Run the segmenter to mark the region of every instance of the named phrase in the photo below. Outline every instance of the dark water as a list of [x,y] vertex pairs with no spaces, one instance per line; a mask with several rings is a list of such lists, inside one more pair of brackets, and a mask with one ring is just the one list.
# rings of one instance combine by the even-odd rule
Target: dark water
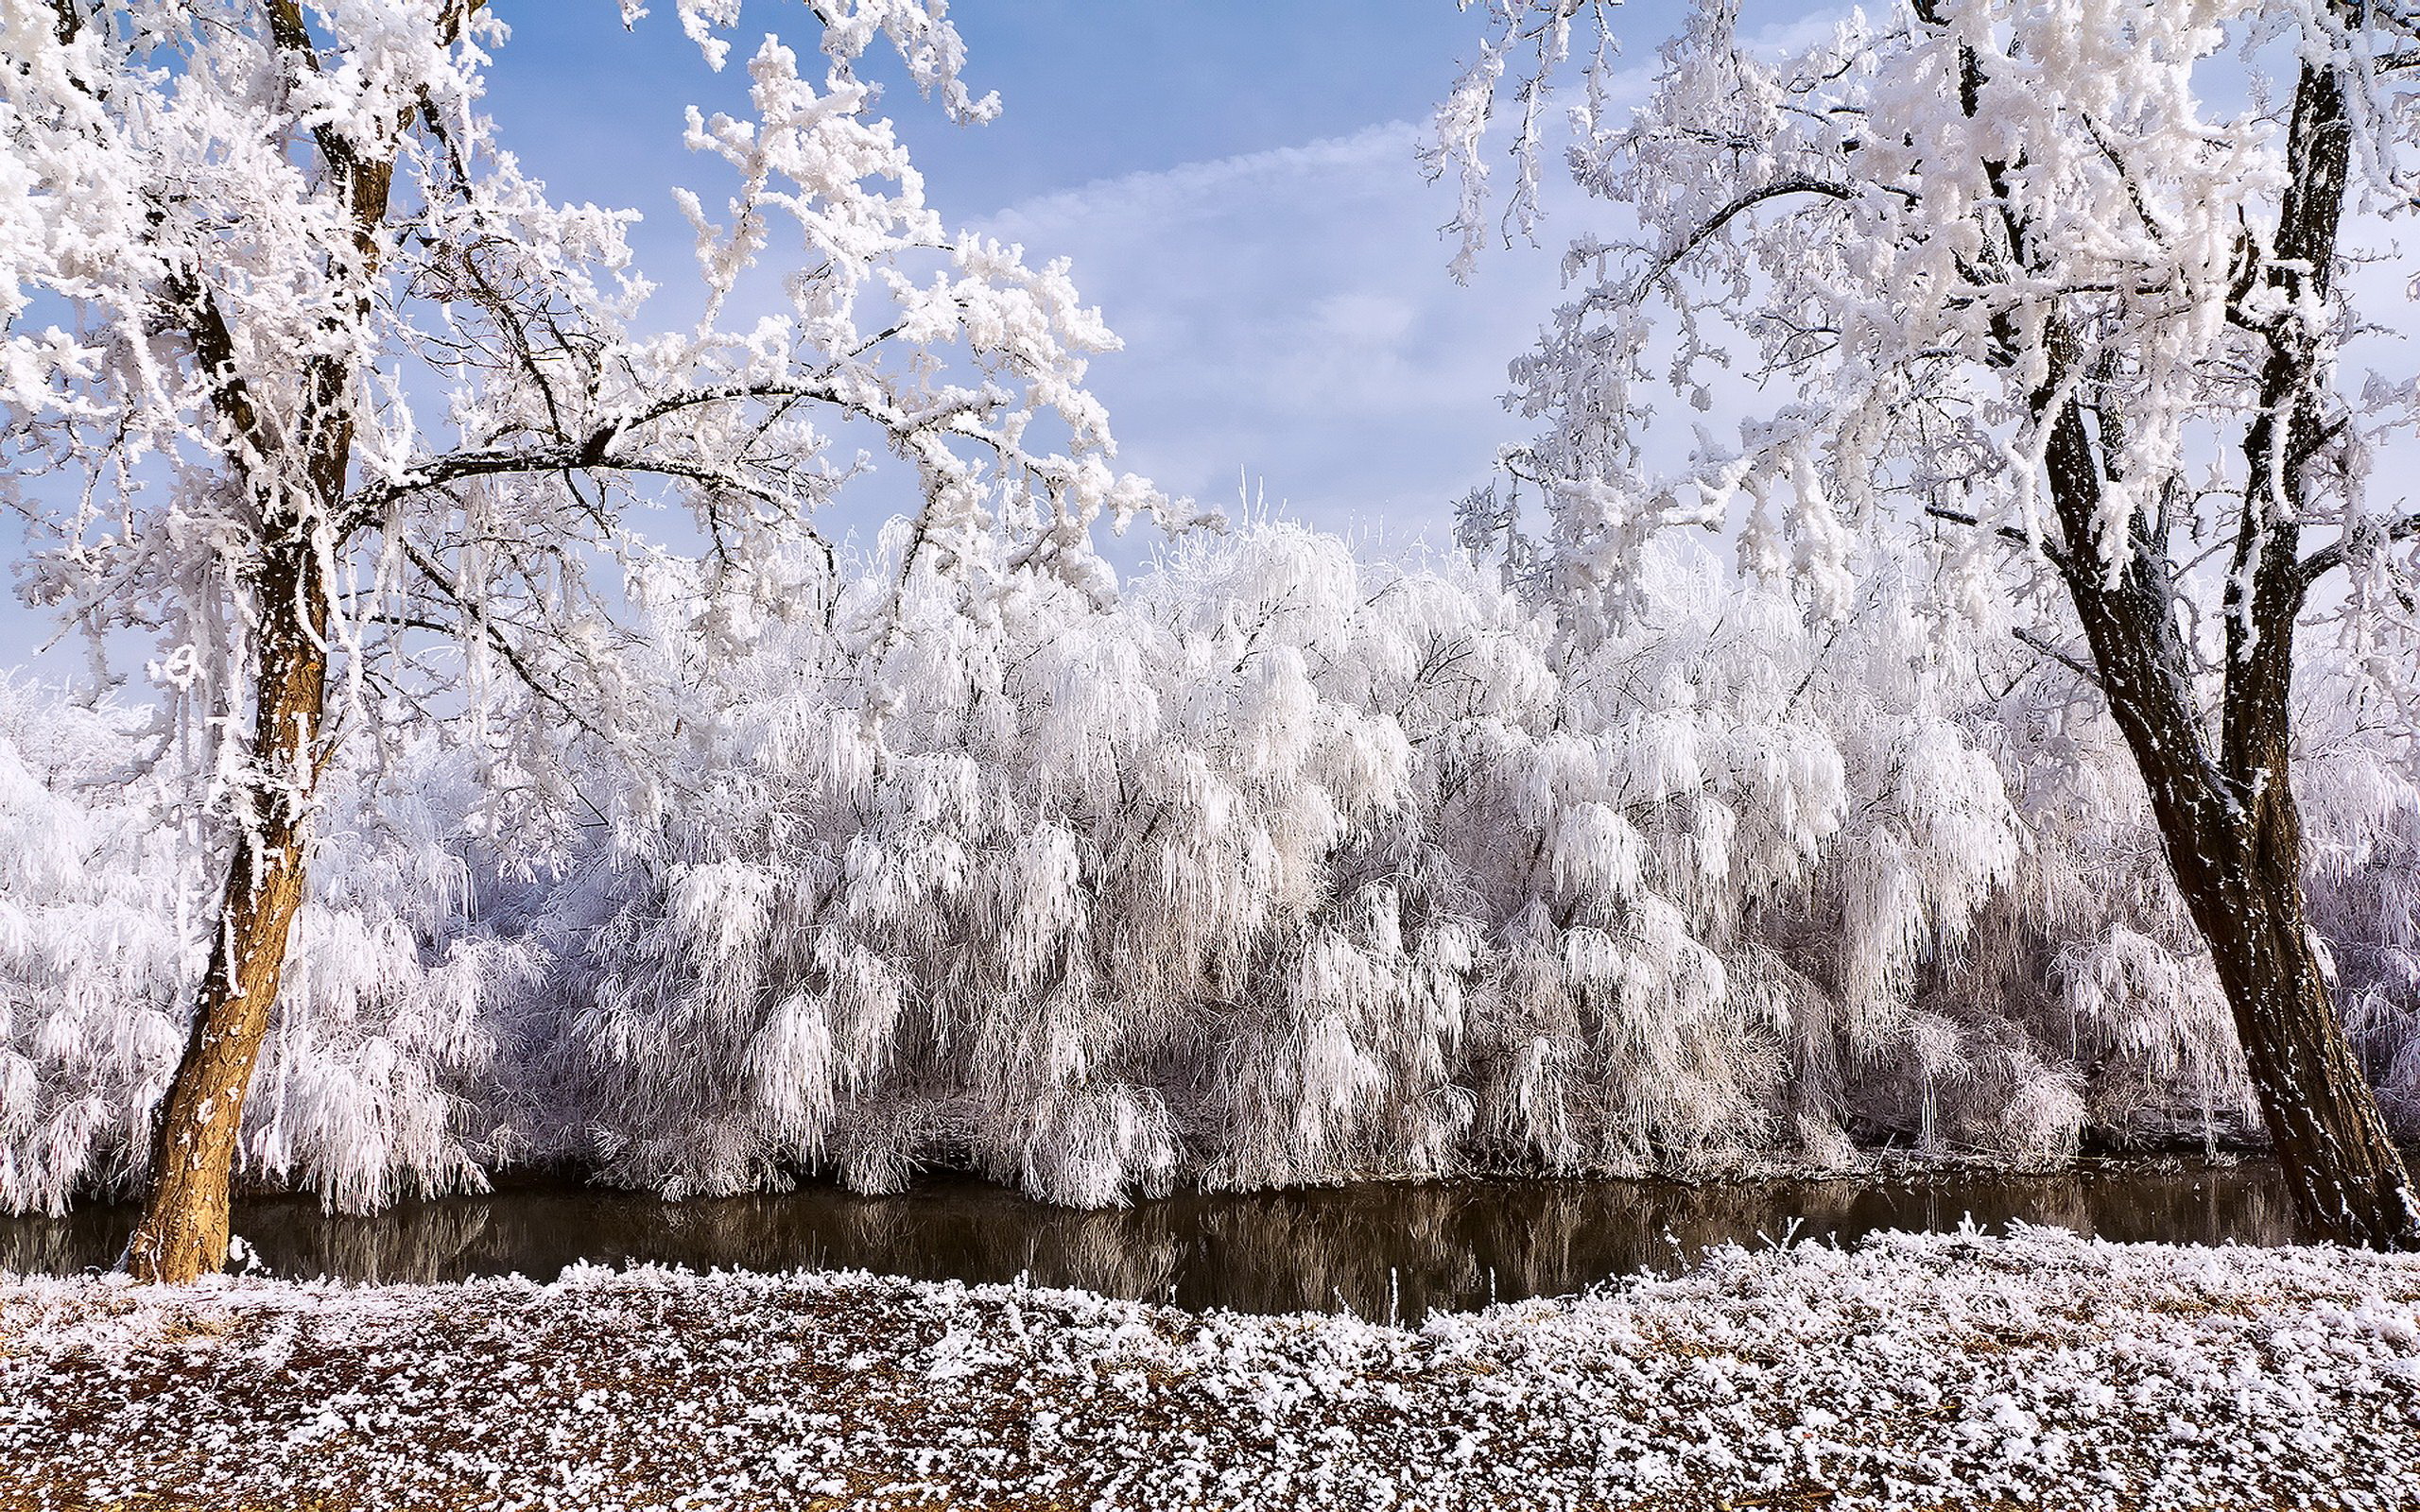
[[[1431,1311],[1574,1292],[1614,1275],[1674,1268],[1712,1245],[1795,1236],[1847,1241],[1878,1229],[1954,1229],[1965,1216],[1995,1229],[2014,1219],[2128,1241],[2278,1244],[2295,1239],[2289,1199],[2273,1165],[2162,1161],[2091,1162],[2061,1176],[2023,1177],[1958,1171],[1897,1179],[1686,1184],[1660,1181],[1504,1180],[1393,1184],[1272,1194],[1182,1195],[1099,1213],[1049,1208],[976,1180],[936,1179],[898,1197],[858,1197],[823,1186],[784,1194],[668,1203],[628,1194],[556,1186],[402,1205],[371,1218],[325,1215],[311,1197],[239,1200],[233,1225],[274,1275],[431,1283],[509,1272],[547,1279],[578,1260],[750,1269],[858,1268],[909,1277],[1081,1287],[1116,1296],[1254,1312],[1347,1309],[1366,1316],[1416,1320]],[[128,1209],[99,1207],[57,1219],[0,1218],[0,1269],[63,1274],[112,1263],[132,1219]]]

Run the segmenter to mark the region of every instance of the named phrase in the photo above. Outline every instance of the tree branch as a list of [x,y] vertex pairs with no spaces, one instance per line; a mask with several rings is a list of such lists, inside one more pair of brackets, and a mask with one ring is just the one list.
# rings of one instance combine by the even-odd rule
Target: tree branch
[[713,387],[681,391],[633,410],[613,414],[583,432],[564,436],[548,444],[470,449],[429,459],[394,477],[359,488],[347,502],[340,517],[349,526],[368,523],[385,507],[411,493],[483,477],[595,469],[671,472],[695,477],[701,471],[694,464],[669,465],[666,459],[614,455],[614,444],[627,432],[701,405],[748,400],[818,401],[843,405],[898,433],[912,427],[901,417],[880,414],[860,400],[853,403],[829,385],[757,384]]
[[1700,224],[1677,247],[1659,256],[1653,266],[1639,279],[1637,288],[1642,291],[1662,280],[1683,260],[1741,215],[1769,199],[1805,193],[1844,201],[1854,197],[1852,188],[1806,176],[1792,176],[1744,193]]
[[[573,705],[541,680],[497,624],[475,613],[471,603],[458,584],[423,550],[407,541],[399,542],[406,557],[454,607],[485,632],[485,638],[524,687],[533,696],[556,709],[586,734],[609,745],[611,741]],[[432,621],[426,626],[442,633],[459,633],[459,629],[449,630]]]
[[[2352,542],[2348,538],[2340,540],[2304,558],[2295,568],[2299,589],[2306,593],[2321,576],[2343,564],[2350,558]],[[2385,541],[2394,542],[2420,539],[2420,512],[2387,523],[2377,532]]]
[[[2038,538],[2010,526],[1991,527],[1995,534],[2005,541],[2031,551],[2038,551],[2054,565],[2065,569],[2067,554],[2063,547],[2046,538]],[[1976,515],[1928,505],[1924,511],[1929,517],[1973,528],[1985,528],[1984,523]]]
[[[330,122],[322,122],[312,127],[314,143],[345,189],[349,211],[364,225],[382,219],[392,163],[364,159],[354,142]],[[267,0],[266,7],[271,38],[278,51],[293,58],[316,74],[320,68],[317,45],[309,32],[300,0]],[[470,16],[484,6],[486,0],[449,0],[439,15],[439,46],[450,48],[460,37]],[[402,112],[393,130],[400,131],[413,112],[408,106]],[[55,0],[63,10],[72,1]]]
[[2021,644],[2042,655],[2062,664],[2083,679],[2087,685],[2098,690],[2102,686],[2099,672],[2094,667],[2049,642],[2020,627],[2013,631],[2014,638]]

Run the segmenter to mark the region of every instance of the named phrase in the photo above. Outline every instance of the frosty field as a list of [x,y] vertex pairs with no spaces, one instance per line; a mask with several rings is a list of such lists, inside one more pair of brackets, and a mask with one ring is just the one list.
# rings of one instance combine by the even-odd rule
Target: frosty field
[[556,1281],[385,1288],[231,1280],[169,1290],[102,1280],[0,1281],[0,1508],[175,1507],[2398,1507],[2420,1500],[2420,1260],[2328,1249],[2126,1246],[2022,1228],[2010,1236],[1883,1236],[1853,1249],[1719,1250],[1695,1271],[1573,1298],[1436,1316],[1417,1332],[1345,1317],[1202,1315],[1072,1292],[888,1280],[861,1273],[723,1274],[574,1268]]

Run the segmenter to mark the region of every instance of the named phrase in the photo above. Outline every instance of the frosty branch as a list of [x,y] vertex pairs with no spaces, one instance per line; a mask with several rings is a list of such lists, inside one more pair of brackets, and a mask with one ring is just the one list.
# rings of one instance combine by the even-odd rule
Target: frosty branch
[[[750,60],[747,117],[691,113],[687,143],[736,184],[719,225],[685,188],[708,316],[685,333],[634,330],[653,284],[633,271],[627,214],[553,202],[503,148],[481,108],[482,72],[507,28],[479,0],[387,0],[337,7],[285,0],[62,0],[1,8],[8,163],[29,192],[0,214],[0,400],[16,503],[45,541],[29,584],[95,635],[147,630],[181,716],[209,741],[228,872],[185,1059],[158,1113],[146,1212],[128,1259],[139,1275],[181,1278],[218,1264],[240,1114],[306,884],[311,828],[340,716],[382,690],[424,713],[446,685],[474,714],[491,699],[490,669],[564,716],[515,725],[510,763],[526,773],[557,767],[570,733],[608,749],[643,751],[678,719],[668,684],[651,694],[620,664],[632,644],[596,572],[617,564],[628,586],[670,573],[700,604],[697,667],[735,652],[790,586],[789,554],[833,558],[814,518],[866,464],[834,453],[838,427],[869,425],[917,475],[919,561],[985,593],[986,574],[1032,567],[1102,593],[1109,575],[1088,544],[1093,521],[1167,509],[1147,483],[1116,472],[1105,416],[1083,387],[1087,358],[1116,344],[1059,267],[1028,268],[1017,249],[946,232],[854,60],[886,39],[948,117],[980,121],[996,107],[961,84],[962,45],[940,3],[828,0],[792,10],[822,42],[821,81],[773,38]],[[639,486],[686,508],[704,545],[693,558],[637,538],[624,513]],[[719,69],[740,8],[722,0],[679,0],[680,26]],[[397,633],[449,627],[459,661],[397,661]]]
[[[2402,73],[2409,25],[2363,5],[2242,2],[2189,14],[2146,3],[2073,15],[1986,0],[1910,0],[1798,49],[1743,35],[1735,7],[1700,3],[1666,47],[1645,104],[1624,107],[1601,36],[1572,118],[1574,180],[1635,220],[1635,235],[1580,243],[1566,266],[1594,272],[1515,373],[1521,405],[1548,423],[1525,455],[1547,493],[1540,580],[1581,602],[1619,607],[1623,577],[1660,529],[1730,519],[1745,569],[1799,581],[1818,617],[1841,614],[1879,555],[1905,548],[1889,522],[1901,500],[1978,538],[1931,547],[1939,581],[1973,611],[1982,551],[2000,547],[1998,615],[2044,647],[2071,624],[2158,815],[2176,882],[2208,939],[2306,1218],[2331,1236],[2390,1246],[2420,1242],[2420,1208],[2338,1024],[2304,919],[2300,828],[2288,774],[2298,637],[2322,575],[2347,568],[2356,603],[2331,625],[2410,659],[2412,522],[2371,508],[2360,481],[2394,400],[2363,415],[2336,391],[2336,365],[2354,324],[2336,276],[2359,215],[2406,213],[2415,105]],[[1561,30],[1526,77],[1503,81],[1513,41],[1574,25],[1572,7],[1542,3],[1495,7],[1494,34],[1440,114],[1435,161],[1462,168],[1465,248],[1484,196],[1479,146],[1501,89],[1520,101],[1513,153],[1535,162],[1537,99],[1574,49]],[[1785,386],[1794,401],[1725,443],[1706,435],[1677,478],[1642,471],[1640,392],[1658,342],[1669,346],[1672,381],[1704,399],[1707,369],[1742,365]],[[1651,320],[1651,297],[1674,314],[1668,332]]]

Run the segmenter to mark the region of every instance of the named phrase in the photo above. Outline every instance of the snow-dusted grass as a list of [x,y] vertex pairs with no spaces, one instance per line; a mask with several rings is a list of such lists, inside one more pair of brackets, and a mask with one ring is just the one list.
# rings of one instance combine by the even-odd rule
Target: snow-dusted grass
[[1584,1297],[1436,1317],[1417,1332],[1347,1317],[1201,1315],[1070,1292],[908,1283],[856,1274],[758,1275],[579,1269],[555,1281],[381,1288],[240,1281],[146,1292],[111,1280],[0,1282],[0,1506],[516,1506],[1391,1507],[1736,1506],[2391,1507],[2420,1500],[2420,1260],[2327,1250],[2118,1246],[2024,1228],[2008,1238],[1887,1236],[1853,1249],[1719,1250],[1699,1269]]

